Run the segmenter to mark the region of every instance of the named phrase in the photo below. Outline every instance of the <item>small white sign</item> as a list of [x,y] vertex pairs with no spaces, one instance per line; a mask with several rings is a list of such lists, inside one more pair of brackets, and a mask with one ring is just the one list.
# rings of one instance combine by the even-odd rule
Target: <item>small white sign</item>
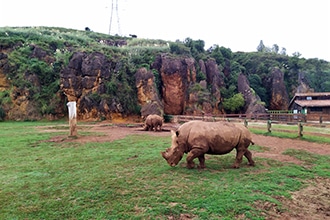
[[74,101],[70,102],[67,103],[69,114],[69,119],[77,118],[76,117],[76,102]]

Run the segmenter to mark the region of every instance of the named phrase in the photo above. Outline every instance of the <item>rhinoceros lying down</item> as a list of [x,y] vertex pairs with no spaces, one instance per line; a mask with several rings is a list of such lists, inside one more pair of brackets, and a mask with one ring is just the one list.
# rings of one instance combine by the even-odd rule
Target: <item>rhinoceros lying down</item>
[[230,153],[235,147],[237,153],[235,163],[233,164],[233,168],[239,168],[243,155],[248,159],[249,165],[254,166],[254,162],[252,158],[252,154],[248,149],[249,145],[253,144],[250,132],[247,128],[242,125],[236,125],[232,123],[224,122],[215,122],[191,121],[181,125],[176,132],[172,131],[172,146],[161,153],[164,158],[170,166],[176,166],[182,158],[184,153],[188,154],[186,159],[188,168],[194,168],[195,165],[193,161],[197,157],[200,163],[199,168],[205,168],[205,154],[209,154],[220,155]]

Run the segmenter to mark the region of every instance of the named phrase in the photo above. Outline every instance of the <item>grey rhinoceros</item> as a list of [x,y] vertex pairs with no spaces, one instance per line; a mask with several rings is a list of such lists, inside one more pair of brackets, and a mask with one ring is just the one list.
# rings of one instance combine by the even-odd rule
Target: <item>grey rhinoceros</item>
[[149,131],[161,131],[162,129],[163,121],[163,117],[160,116],[155,114],[152,114],[147,116],[145,121],[144,130]]
[[194,121],[190,121],[181,125],[176,131],[172,131],[172,146],[165,151],[160,153],[170,166],[176,166],[182,158],[184,153],[187,153],[187,168],[194,168],[195,165],[193,161],[195,158],[199,158],[199,168],[205,168],[205,154],[209,154],[220,155],[230,153],[235,147],[236,151],[236,160],[232,167],[235,168],[239,168],[243,155],[248,159],[249,165],[254,166],[254,162],[252,158],[252,153],[248,150],[249,144],[254,144],[252,140],[251,135],[248,129],[242,125],[226,122],[214,122]]

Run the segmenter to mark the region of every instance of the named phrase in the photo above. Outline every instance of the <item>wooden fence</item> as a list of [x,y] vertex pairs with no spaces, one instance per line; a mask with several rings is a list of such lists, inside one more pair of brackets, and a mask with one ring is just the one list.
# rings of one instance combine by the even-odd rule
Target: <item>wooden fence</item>
[[178,122],[184,122],[192,120],[215,121],[246,120],[250,121],[257,120],[255,121],[262,120],[267,121],[269,120],[273,122],[292,123],[297,123],[301,122],[308,123],[306,122],[313,123],[330,123],[330,114],[309,114],[279,113],[270,113],[266,114],[233,114],[211,115],[173,115],[171,116],[173,121]]

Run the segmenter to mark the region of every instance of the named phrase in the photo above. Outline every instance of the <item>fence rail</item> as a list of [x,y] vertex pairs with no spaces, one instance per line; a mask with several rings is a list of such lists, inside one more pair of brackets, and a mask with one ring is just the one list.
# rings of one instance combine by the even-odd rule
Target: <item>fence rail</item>
[[299,114],[289,113],[269,113],[265,114],[233,114],[211,115],[176,115],[172,115],[173,120],[177,122],[184,122],[192,120],[214,121],[245,120],[269,120],[274,122],[293,123],[303,122],[308,123],[306,122],[313,123],[330,123],[330,114],[305,114],[297,113]]

